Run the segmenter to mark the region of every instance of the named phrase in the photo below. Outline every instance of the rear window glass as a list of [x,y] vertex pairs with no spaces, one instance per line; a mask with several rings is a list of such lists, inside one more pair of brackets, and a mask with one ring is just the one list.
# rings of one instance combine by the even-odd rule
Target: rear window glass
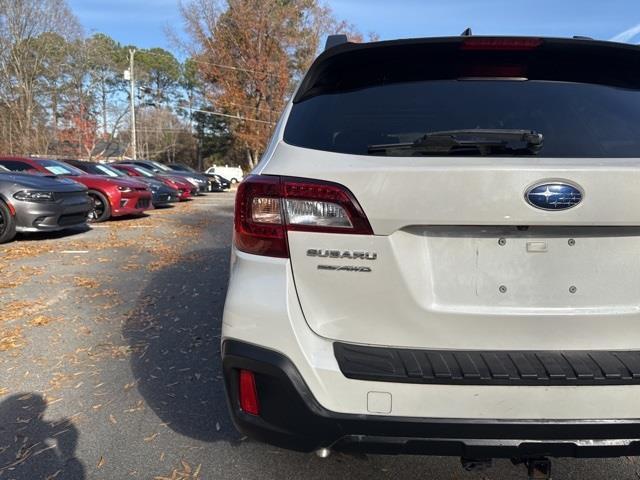
[[[544,135],[544,146],[535,154],[540,157],[640,157],[640,91],[606,85],[555,81],[485,79],[481,80],[432,80],[368,87],[345,92],[321,94],[294,104],[284,134],[284,141],[295,146],[341,153],[367,155],[369,146],[374,145],[413,142],[429,132],[468,129],[519,129],[535,131]],[[430,155],[426,153],[409,152],[402,155]]]

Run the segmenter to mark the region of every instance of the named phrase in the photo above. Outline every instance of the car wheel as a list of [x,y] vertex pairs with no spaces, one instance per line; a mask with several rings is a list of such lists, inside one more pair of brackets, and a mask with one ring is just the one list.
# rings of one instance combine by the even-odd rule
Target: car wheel
[[0,201],[0,244],[9,242],[15,238],[16,232],[15,218],[13,216],[7,205],[2,201]]
[[231,184],[237,184],[238,182],[239,181],[235,178],[231,178],[233,179],[230,179]]
[[108,220],[111,216],[111,208],[108,199],[101,193],[97,191],[91,190],[87,193],[91,199],[92,203],[92,208],[88,215],[88,221],[93,223],[97,223],[102,222]]

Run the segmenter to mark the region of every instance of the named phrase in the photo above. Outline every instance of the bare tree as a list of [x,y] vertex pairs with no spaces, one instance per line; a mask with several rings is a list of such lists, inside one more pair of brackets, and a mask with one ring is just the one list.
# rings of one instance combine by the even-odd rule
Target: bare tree
[[[11,153],[44,153],[50,142],[49,126],[55,125],[56,119],[47,118],[46,112],[40,107],[38,99],[47,96],[52,99],[56,97],[50,90],[59,88],[41,80],[46,71],[47,61],[53,57],[61,58],[60,43],[52,40],[52,34],[70,43],[81,37],[81,27],[64,0],[0,0],[0,98],[2,99],[3,129],[10,141],[8,146]],[[65,63],[57,63],[61,68]]]
[[285,2],[274,0],[233,0],[213,2],[209,0],[192,0],[180,7],[192,43],[191,54],[208,86],[208,98],[217,110],[238,118],[230,123],[236,142],[245,152],[247,167],[255,166],[287,97],[292,91],[293,83],[309,65],[316,53],[321,38],[330,28],[333,22],[329,9],[319,4],[317,0],[293,0]]
[[184,159],[187,150],[191,152],[195,151],[195,140],[190,130],[190,125],[168,108],[158,108],[152,107],[140,109],[137,116],[137,127],[141,152],[147,158],[170,162]]

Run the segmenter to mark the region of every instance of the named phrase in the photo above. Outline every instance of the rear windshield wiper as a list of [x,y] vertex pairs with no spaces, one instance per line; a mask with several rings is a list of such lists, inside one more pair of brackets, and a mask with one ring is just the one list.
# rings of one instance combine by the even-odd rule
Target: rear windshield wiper
[[514,129],[463,129],[459,130],[439,131],[427,133],[413,142],[389,144],[368,145],[368,154],[402,155],[408,152],[429,155],[485,155],[498,154],[521,155],[534,155],[543,147],[543,134],[534,131]]

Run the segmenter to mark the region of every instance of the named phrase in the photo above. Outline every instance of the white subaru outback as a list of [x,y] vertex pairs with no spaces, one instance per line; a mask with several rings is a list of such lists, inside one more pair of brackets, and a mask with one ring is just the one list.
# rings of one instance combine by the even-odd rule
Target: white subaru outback
[[223,322],[223,363],[230,410],[238,429],[253,438],[298,451],[346,451],[456,455],[472,461],[503,456],[531,461],[549,456],[598,457],[640,455],[640,47],[585,39],[481,37],[467,36],[338,45],[323,52],[311,67],[287,107],[261,163],[237,191],[232,269]]

